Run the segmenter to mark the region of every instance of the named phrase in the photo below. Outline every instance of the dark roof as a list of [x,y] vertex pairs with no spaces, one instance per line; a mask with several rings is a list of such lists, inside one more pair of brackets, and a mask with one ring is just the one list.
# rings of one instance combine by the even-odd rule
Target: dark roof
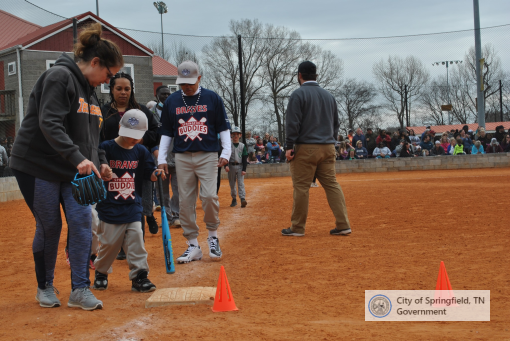
[[[0,35],[0,46],[6,46],[10,43],[35,31],[41,28],[41,26],[31,23],[16,16],[7,12],[0,10],[0,32],[2,32]],[[0,50],[4,50],[1,47]]]
[[[72,24],[72,19],[66,19],[48,26],[42,27],[23,36],[15,40],[11,40],[4,45],[0,46],[0,51],[4,50],[17,45],[21,45],[25,47],[40,40],[43,40],[52,34]],[[131,44],[136,45],[141,49],[146,51],[148,55],[152,55],[153,51],[118,29],[95,15],[91,12],[86,12],[75,17],[79,22],[89,18],[101,24],[130,42]],[[18,25],[22,25],[19,22]]]

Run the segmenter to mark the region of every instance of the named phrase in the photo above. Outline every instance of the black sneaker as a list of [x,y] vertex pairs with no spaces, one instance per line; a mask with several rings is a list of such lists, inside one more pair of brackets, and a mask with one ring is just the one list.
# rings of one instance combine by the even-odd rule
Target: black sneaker
[[118,260],[124,260],[126,259],[126,255],[123,249],[121,249],[116,258]]
[[209,256],[214,259],[220,259],[222,256],[222,252],[219,245],[219,241],[217,237],[208,237],[207,239],[209,247],[210,253],[209,251]]
[[247,206],[247,201],[243,198],[241,198],[241,207],[243,208]]
[[237,202],[235,198],[231,200],[233,201],[232,202],[230,206],[230,207],[234,207],[237,206]]
[[291,228],[286,228],[288,229],[282,229],[281,233],[282,233],[283,236],[296,236],[300,237],[304,236],[304,233],[297,233],[292,231]]
[[350,228],[346,229],[339,229],[335,228],[335,229],[330,230],[330,234],[333,235],[347,235],[351,233],[351,229]]
[[103,274],[99,272],[96,269],[95,273],[95,277],[94,284],[92,288],[96,290],[106,290],[108,287],[108,276],[107,274]]
[[143,270],[138,273],[138,274],[136,278],[132,280],[132,291],[142,292],[142,293],[154,291],[156,290],[156,286],[147,278],[148,274],[148,272],[144,270]]
[[146,219],[147,223],[149,227],[149,230],[151,234],[157,234],[159,229],[158,224],[156,219],[153,215],[151,216],[147,216]]

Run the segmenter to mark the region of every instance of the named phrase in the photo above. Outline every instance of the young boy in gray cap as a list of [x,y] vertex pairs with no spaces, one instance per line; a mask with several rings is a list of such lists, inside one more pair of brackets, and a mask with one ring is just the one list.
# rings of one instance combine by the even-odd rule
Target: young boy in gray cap
[[96,269],[93,289],[105,291],[108,287],[108,273],[112,273],[111,267],[121,247],[126,251],[126,257],[130,270],[129,278],[132,282],[132,290],[140,292],[154,291],[157,287],[147,278],[149,270],[141,226],[142,206],[142,180],[156,181],[159,174],[164,180],[165,176],[164,171],[156,169],[152,156],[144,146],[139,144],[148,128],[147,116],[140,110],[132,109],[125,113],[120,121],[119,135],[116,139],[102,142],[100,146],[105,152],[108,163],[112,171],[111,177],[103,178],[107,183],[107,196],[105,200],[98,204],[96,208],[100,221],[97,233],[101,245],[94,263]]
[[237,198],[236,183],[237,183],[241,205],[243,208],[247,206],[245,186],[244,185],[244,176],[246,173],[248,152],[244,144],[240,141],[241,131],[238,127],[234,127],[231,132],[232,140],[232,144],[231,148],[232,152],[230,157],[229,164],[224,168],[228,174],[229,183],[231,190],[232,202],[230,206],[233,207],[237,205],[236,196]]

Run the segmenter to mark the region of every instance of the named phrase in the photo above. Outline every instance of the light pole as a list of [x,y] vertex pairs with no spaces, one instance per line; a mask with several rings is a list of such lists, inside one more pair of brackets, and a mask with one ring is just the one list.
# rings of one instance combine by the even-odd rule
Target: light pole
[[167,5],[162,1],[158,1],[153,3],[158,12],[161,16],[161,42],[162,48],[161,46],[162,52],[161,52],[163,60],[164,59],[166,59],[164,47],[163,27],[162,15],[168,12],[167,7]]
[[449,94],[449,65],[462,63],[464,61],[458,60],[455,60],[451,61],[441,61],[432,63],[433,66],[445,65],[446,66],[447,76],[447,105],[449,106],[448,115],[448,124],[451,124],[450,114],[451,108],[451,104]]

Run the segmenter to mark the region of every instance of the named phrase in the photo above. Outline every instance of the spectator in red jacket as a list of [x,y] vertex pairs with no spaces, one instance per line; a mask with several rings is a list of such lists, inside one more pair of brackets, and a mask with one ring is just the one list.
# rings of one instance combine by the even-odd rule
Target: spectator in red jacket
[[382,129],[379,134],[379,135],[376,140],[376,144],[379,146],[381,142],[386,143],[384,144],[388,147],[391,146],[391,138],[386,132],[386,130]]
[[486,148],[486,153],[500,153],[504,152],[503,148],[502,147],[498,142],[496,138],[492,138],[491,141],[490,145]]

